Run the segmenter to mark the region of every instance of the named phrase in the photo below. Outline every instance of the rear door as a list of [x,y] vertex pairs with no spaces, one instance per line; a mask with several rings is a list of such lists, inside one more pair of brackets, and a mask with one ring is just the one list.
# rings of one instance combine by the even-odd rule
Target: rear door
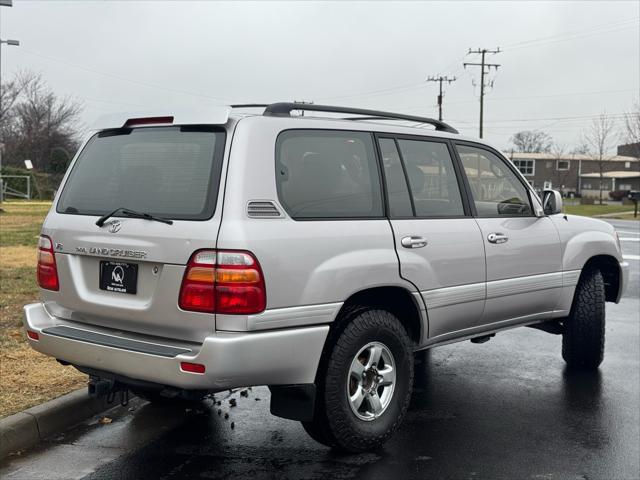
[[486,324],[515,319],[526,319],[544,315],[553,310],[558,301],[562,284],[561,247],[558,232],[549,217],[536,217],[525,185],[506,160],[487,148],[473,144],[457,143],[457,149],[473,198],[473,206],[486,251],[487,285],[487,298],[482,323]]
[[420,137],[395,137],[380,135],[378,139],[383,162],[391,222],[393,228],[402,277],[412,282],[421,293],[427,308],[430,338],[477,326],[481,320],[485,298],[485,262],[483,242],[478,225],[470,215],[458,169],[450,146],[446,140]]
[[[214,248],[221,214],[217,206],[226,137],[225,131],[219,127],[169,126],[128,128],[105,131],[95,135],[82,150],[67,178],[55,206],[43,226],[43,233],[51,238],[55,249],[60,285],[59,292],[42,291],[48,310],[59,318],[123,330],[198,342],[214,329],[214,315],[181,311],[177,305],[182,276],[189,257],[197,249]],[[95,221],[102,215],[120,207],[173,220],[172,225],[118,214],[99,227]]]

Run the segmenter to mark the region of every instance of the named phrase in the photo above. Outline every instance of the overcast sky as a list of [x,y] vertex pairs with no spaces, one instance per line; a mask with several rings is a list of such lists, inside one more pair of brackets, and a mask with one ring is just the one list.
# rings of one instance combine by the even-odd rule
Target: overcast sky
[[502,64],[496,76],[492,71],[493,87],[485,98],[485,138],[501,147],[506,147],[513,132],[524,129],[543,129],[571,150],[579,140],[581,130],[601,111],[620,116],[640,97],[640,1],[529,2],[257,2],[75,2],[14,0],[13,8],[1,8],[0,31],[2,38],[19,39],[20,47],[2,46],[2,78],[24,69],[40,72],[56,93],[73,97],[84,104],[82,123],[89,124],[102,114],[155,106],[184,107],[236,102],[264,102],[298,100],[381,109],[437,117],[437,84],[424,82],[429,75],[444,74],[458,77],[456,82],[446,87],[443,118],[467,135],[478,135],[478,67],[465,71],[461,63],[479,61],[479,55],[467,55],[469,48],[500,48],[504,52],[487,57],[490,62]]

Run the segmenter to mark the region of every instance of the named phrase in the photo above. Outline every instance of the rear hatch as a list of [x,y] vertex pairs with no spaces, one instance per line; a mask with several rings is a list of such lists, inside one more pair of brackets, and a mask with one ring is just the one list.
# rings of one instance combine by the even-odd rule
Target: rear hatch
[[[44,224],[42,233],[52,239],[60,285],[59,291],[43,290],[43,297],[51,314],[63,319],[121,330],[189,341],[200,341],[215,328],[214,314],[181,311],[178,307],[178,297],[185,266],[194,250],[214,247],[221,217],[220,183],[226,135],[222,128],[195,126],[164,126],[113,129],[101,132],[90,139],[74,164],[55,205]],[[95,223],[101,216],[120,208],[151,215],[173,223],[141,218],[123,211],[117,212],[100,226]]]

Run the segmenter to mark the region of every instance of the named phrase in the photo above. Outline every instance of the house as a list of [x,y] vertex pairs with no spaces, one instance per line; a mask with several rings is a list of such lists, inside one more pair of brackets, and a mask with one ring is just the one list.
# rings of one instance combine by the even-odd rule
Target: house
[[[578,154],[527,153],[507,152],[506,155],[523,174],[529,183],[537,190],[552,189],[561,191],[565,196],[576,195],[595,198],[600,197],[600,181],[602,181],[603,198],[608,198],[608,192],[616,190],[640,190],[640,159],[632,156],[612,155],[608,156],[601,162],[590,155]],[[600,177],[600,166],[602,166],[602,180]]]
[[630,156],[637,158],[640,158],[640,142],[632,143],[621,145],[617,147],[617,155]]

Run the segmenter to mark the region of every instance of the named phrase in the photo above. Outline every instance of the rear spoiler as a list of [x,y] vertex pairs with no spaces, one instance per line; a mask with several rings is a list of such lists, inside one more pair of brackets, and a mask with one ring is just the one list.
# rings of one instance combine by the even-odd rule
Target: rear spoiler
[[232,109],[228,106],[214,106],[201,110],[177,110],[169,108],[163,110],[157,109],[147,111],[123,112],[104,115],[98,118],[91,127],[92,130],[99,130],[121,128],[126,126],[145,125],[157,124],[162,125],[172,124],[177,125],[223,125],[227,123]]

